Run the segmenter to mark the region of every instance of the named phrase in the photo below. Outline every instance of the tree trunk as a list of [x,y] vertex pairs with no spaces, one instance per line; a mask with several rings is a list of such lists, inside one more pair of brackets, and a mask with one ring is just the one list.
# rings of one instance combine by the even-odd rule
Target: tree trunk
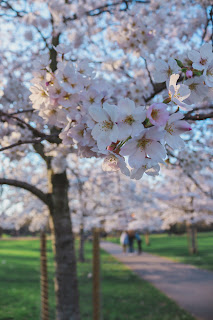
[[150,244],[149,236],[149,232],[146,232],[145,235],[145,241],[147,246],[151,245]]
[[41,319],[43,320],[47,320],[49,319],[48,302],[48,279],[47,264],[46,245],[46,237],[45,232],[41,232],[40,235],[40,250],[41,270]]
[[55,255],[55,270],[56,274],[55,279],[56,306],[57,320],[80,320],[78,285],[76,267],[76,261],[74,245],[74,236],[73,238],[71,219],[69,210],[68,195],[68,182],[66,172],[59,174],[53,174],[50,169],[49,174],[49,192],[51,193],[52,201],[50,225],[51,227],[53,247]]
[[85,239],[84,230],[83,224],[81,224],[80,228],[80,232],[79,236],[80,234],[79,245],[79,261],[81,262],[85,262],[84,247],[84,243]]
[[198,252],[197,241],[197,232],[196,227],[192,225],[188,229],[188,237],[189,249],[189,253],[192,254],[196,254]]

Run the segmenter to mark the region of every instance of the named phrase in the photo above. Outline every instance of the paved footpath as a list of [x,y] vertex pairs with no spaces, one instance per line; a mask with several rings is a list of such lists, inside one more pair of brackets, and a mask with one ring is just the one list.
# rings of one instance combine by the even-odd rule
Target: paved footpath
[[122,262],[138,275],[142,278],[152,283],[156,287],[177,303],[184,309],[191,313],[196,318],[200,320],[213,320],[213,272],[200,269],[193,266],[174,262],[169,259],[145,253],[139,256],[135,254],[136,255],[125,254],[121,252],[121,246],[108,242],[102,242],[100,247],[112,255],[117,259]]

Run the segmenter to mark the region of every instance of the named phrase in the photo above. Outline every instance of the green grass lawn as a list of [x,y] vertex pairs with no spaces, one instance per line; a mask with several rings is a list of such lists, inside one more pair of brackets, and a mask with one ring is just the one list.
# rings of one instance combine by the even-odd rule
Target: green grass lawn
[[[166,234],[154,234],[150,235],[150,246],[146,245],[144,236],[142,234],[143,244],[143,250],[148,252],[162,256],[168,257],[174,260],[185,263],[194,265],[198,267],[206,269],[213,270],[213,232],[204,232],[202,233],[198,233],[198,253],[194,255],[190,255],[188,251],[188,247],[187,238],[186,234],[182,235],[173,235],[169,236]],[[119,244],[119,238],[108,238],[108,240]]]
[[[118,262],[108,254],[102,251],[101,253],[102,267],[102,294],[103,316],[104,320],[184,320],[192,320],[194,318],[181,309],[173,302],[163,294],[146,282],[140,279],[120,263]],[[39,274],[40,270],[39,251],[39,240],[4,240],[0,242],[0,320],[36,320],[40,319],[40,285]],[[78,265],[78,271],[80,290],[80,301],[82,316],[82,320],[92,320],[92,280],[88,275],[91,271],[92,247],[90,243],[86,243],[86,256],[87,262]],[[50,320],[55,320],[54,316],[53,261],[51,246],[50,241],[48,241],[48,258],[49,280],[50,310]]]

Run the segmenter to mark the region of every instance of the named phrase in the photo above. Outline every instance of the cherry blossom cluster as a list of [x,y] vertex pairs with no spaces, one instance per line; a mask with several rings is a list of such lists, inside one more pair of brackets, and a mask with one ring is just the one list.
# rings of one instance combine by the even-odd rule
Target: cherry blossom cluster
[[[162,60],[158,59],[155,64],[156,70],[154,74],[154,78],[156,82],[166,82],[168,87],[169,79],[172,74],[177,74],[177,79],[182,79],[183,83],[177,91],[177,86],[171,93],[172,96],[180,94],[185,96],[187,100],[182,104],[182,108],[189,109],[188,105],[196,104],[201,101],[208,96],[211,96],[213,92],[213,58],[212,45],[206,42],[200,49],[199,51],[195,50],[191,50],[186,53],[180,59],[176,59],[171,58],[166,62]],[[187,97],[188,92],[190,92],[190,96]]]
[[[190,126],[183,118],[183,114],[177,111],[170,113],[174,106],[186,109],[186,105],[183,101],[190,96],[190,89],[185,85],[177,84],[179,74],[171,74],[168,86],[169,98],[162,102],[154,103],[149,106],[136,106],[134,102],[128,98],[120,99],[116,105],[112,104],[111,90],[107,87],[107,82],[96,77],[94,71],[89,65],[88,61],[83,61],[74,64],[70,61],[62,61],[58,62],[57,70],[53,73],[48,66],[50,62],[46,56],[36,64],[37,69],[31,89],[32,94],[30,98],[34,108],[38,110],[40,115],[48,124],[61,128],[60,138],[65,146],[77,146],[79,154],[83,157],[97,157],[104,158],[103,171],[115,171],[119,170],[126,175],[134,179],[140,179],[145,171],[148,175],[157,175],[160,169],[159,164],[167,158],[165,143],[174,149],[183,147],[183,141],[179,135],[184,132],[192,130]],[[128,157],[128,165],[125,163]]]
[[148,24],[145,24],[143,19],[141,19],[141,11],[137,12],[138,9],[137,6],[130,12],[128,18],[128,22],[123,16],[123,20],[117,28],[115,33],[114,27],[109,30],[107,36],[110,41],[115,41],[122,50],[127,53],[131,52],[138,57],[143,56],[147,54],[151,51],[153,52],[156,48],[157,44],[157,40],[155,36],[155,29],[148,26]]

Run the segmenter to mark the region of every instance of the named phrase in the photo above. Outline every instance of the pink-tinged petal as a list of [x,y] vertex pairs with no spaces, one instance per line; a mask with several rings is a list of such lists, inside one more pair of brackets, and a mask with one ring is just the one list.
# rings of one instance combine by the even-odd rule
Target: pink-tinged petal
[[163,103],[153,103],[149,108],[147,111],[147,117],[153,125],[160,126],[161,126],[165,125],[169,117],[169,113],[167,110],[167,105],[166,105]]
[[130,166],[130,167],[138,169],[144,164],[145,164],[145,151],[140,149],[141,148],[137,148],[136,152],[133,154],[129,156],[128,162]]
[[191,61],[195,62],[199,62],[200,60],[200,53],[198,51],[192,50],[189,52],[188,53],[188,57]]
[[179,134],[178,135],[188,131],[191,131],[192,129],[188,122],[183,120],[179,120],[181,121],[176,121],[173,125],[174,130],[175,134]]
[[89,111],[89,113],[93,119],[97,122],[101,122],[109,120],[109,116],[108,115],[101,107],[95,106],[90,106]]
[[135,109],[135,105],[134,101],[133,101],[128,98],[123,99],[119,100],[118,105],[120,111],[125,113],[129,115],[129,114],[133,114],[132,113]]
[[166,153],[165,149],[159,142],[153,141],[151,142],[153,143],[147,144],[146,149],[147,154],[151,157],[151,159],[156,161],[158,162],[162,160],[163,159],[165,159],[167,154]]
[[191,70],[187,70],[186,73],[186,77],[188,78],[192,78],[193,76],[193,71]]
[[184,118],[184,115],[182,113],[178,112],[171,114],[168,120],[168,124],[174,123],[173,122]]
[[166,133],[165,138],[166,143],[172,148],[175,149],[182,149],[184,146],[184,141],[177,135],[172,135],[168,133]]

